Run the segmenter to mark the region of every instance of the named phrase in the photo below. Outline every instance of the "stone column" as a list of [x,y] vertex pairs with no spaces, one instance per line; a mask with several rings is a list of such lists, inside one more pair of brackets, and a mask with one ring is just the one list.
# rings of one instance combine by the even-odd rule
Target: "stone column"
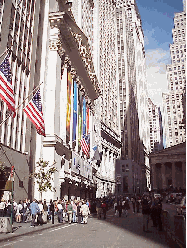
[[183,181],[182,184],[182,188],[185,189],[186,187],[186,162],[183,161],[182,164],[182,177]]
[[176,173],[175,162],[172,162],[172,185],[174,189],[176,186]]
[[161,168],[162,180],[162,189],[165,189],[166,187],[166,176],[165,172],[166,168],[165,169],[165,164],[161,164]]
[[152,171],[152,185],[153,189],[157,188],[156,177],[156,170],[155,166],[157,165],[153,164],[151,165]]

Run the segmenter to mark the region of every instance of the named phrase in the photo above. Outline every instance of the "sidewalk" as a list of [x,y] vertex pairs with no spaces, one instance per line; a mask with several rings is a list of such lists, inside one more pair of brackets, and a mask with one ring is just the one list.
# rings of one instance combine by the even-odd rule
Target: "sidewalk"
[[25,235],[29,235],[34,233],[37,232],[48,229],[56,227],[62,225],[66,225],[66,223],[58,223],[57,217],[55,215],[54,223],[53,225],[51,220],[46,224],[44,224],[41,226],[30,227],[31,223],[30,222],[24,223],[20,223],[14,222],[13,225],[13,233],[0,233],[0,242],[5,241],[13,240],[14,239],[20,236]]

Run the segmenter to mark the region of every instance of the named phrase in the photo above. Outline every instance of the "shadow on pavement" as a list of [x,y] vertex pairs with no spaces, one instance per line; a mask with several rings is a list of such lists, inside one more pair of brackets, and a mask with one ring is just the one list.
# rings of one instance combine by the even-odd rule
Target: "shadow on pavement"
[[[173,240],[169,237],[165,231],[158,231],[157,228],[153,227],[153,224],[151,218],[149,221],[149,228],[148,232],[144,232],[143,229],[143,217],[142,213],[133,213],[131,208],[128,212],[128,216],[126,217],[123,213],[121,217],[118,216],[120,215],[115,215],[115,213],[113,209],[109,209],[111,210],[107,211],[106,219],[103,219],[103,217],[99,220],[107,222],[120,228],[122,228],[134,234],[145,238],[150,240],[154,243],[162,245],[165,247],[177,248],[181,246],[175,244]],[[97,216],[95,212],[92,216],[93,218],[97,218]]]

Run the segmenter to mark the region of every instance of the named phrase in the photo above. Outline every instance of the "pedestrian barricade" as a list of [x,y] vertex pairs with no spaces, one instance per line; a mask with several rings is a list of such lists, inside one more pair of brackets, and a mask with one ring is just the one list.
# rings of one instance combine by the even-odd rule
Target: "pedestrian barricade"
[[170,217],[168,211],[164,210],[162,212],[162,217],[161,215],[162,220],[162,224],[163,228],[166,232],[170,231]]
[[7,233],[12,232],[12,228],[11,221],[10,217],[0,217],[0,232],[3,233]]
[[186,221],[183,215],[175,215],[174,218],[175,234],[175,238],[177,242],[185,246],[186,240]]
[[47,222],[47,212],[45,210],[42,215],[42,219],[44,224],[48,223]]

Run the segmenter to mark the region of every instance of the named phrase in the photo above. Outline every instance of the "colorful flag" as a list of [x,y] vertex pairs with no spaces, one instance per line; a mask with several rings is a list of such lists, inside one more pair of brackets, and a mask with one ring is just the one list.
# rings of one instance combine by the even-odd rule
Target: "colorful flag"
[[40,88],[34,95],[30,102],[27,105],[23,110],[27,115],[28,117],[35,126],[37,130],[37,132],[41,135],[45,136],[45,127],[43,115],[42,110],[41,98],[40,93]]
[[7,104],[8,108],[9,109],[14,113],[13,117],[15,117],[15,104],[13,88],[12,83],[12,78],[10,64],[9,60],[9,56],[8,54],[0,65],[0,96],[5,103]]
[[81,143],[81,147],[83,151],[86,155],[87,157],[89,155],[90,145],[90,135],[89,134],[87,135],[83,135],[83,136],[80,142]]
[[67,106],[66,121],[66,133],[69,138],[70,138],[70,130],[71,114],[71,94],[72,82],[72,78],[70,73],[68,73],[67,88]]
[[90,133],[89,132],[89,109],[90,108],[86,107],[86,134]]
[[74,91],[73,106],[73,141],[76,140],[76,136],[77,122],[77,84],[74,80]]
[[82,136],[82,96],[79,90],[78,92],[78,97],[79,101],[78,108],[78,141],[80,141]]
[[86,135],[86,101],[84,97],[83,100],[83,136]]

